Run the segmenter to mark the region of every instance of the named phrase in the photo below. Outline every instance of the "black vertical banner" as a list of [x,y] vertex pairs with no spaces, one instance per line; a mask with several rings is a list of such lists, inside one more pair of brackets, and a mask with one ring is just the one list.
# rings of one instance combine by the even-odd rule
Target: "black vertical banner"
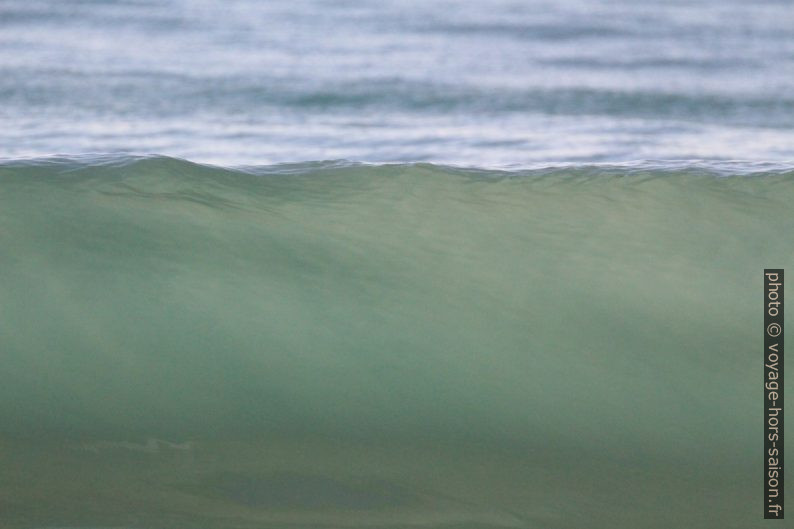
[[764,269],[764,450],[764,519],[784,519],[784,388],[783,379],[784,341],[784,273],[783,269]]

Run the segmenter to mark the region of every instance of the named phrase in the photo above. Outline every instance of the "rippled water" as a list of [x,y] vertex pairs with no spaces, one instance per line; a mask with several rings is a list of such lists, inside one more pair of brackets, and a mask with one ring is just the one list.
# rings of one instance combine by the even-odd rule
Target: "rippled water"
[[762,521],[760,309],[761,270],[791,264],[794,247],[794,10],[787,1],[372,1],[0,0],[0,528],[165,529],[699,529],[747,529],[771,523]]
[[595,0],[451,2],[402,0],[370,1],[151,1],[5,0],[0,5],[0,157],[112,151],[154,153],[229,165],[336,159],[363,161],[420,161],[486,166],[556,161],[604,161],[683,158],[794,160],[794,10],[787,1],[599,1]]

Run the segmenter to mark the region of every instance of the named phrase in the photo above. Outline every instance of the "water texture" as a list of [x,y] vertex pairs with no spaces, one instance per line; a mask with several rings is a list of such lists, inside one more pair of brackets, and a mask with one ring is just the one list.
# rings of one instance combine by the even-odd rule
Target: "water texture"
[[794,11],[789,1],[692,0],[432,1],[404,0],[0,0],[0,529],[751,529],[770,523],[762,520],[761,276],[763,268],[790,267],[794,248]]
[[772,164],[576,165],[509,171],[472,170],[427,164],[308,163],[228,169],[161,157],[43,158],[0,164],[0,286],[3,359],[0,392],[3,526],[7,527],[98,526],[155,528],[384,527],[672,527],[760,527],[760,269],[792,260],[794,169]]
[[3,0],[0,9],[0,157],[113,152],[161,154],[226,165],[341,159],[372,162],[427,162],[485,167],[555,162],[609,162],[648,159],[735,159],[794,161],[794,11],[788,1],[698,0],[687,1],[579,0],[550,1],[324,0],[269,1],[241,0]]

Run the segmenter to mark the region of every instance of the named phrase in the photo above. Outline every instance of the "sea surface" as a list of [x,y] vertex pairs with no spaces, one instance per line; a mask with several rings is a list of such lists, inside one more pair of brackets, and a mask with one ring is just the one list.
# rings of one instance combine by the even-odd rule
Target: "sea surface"
[[688,1],[649,2],[227,1],[0,0],[0,529],[752,529],[777,524],[762,519],[762,269],[791,267],[794,258],[794,9],[789,2]]
[[747,159],[771,161],[794,160],[794,9],[788,0],[556,0],[552,1],[324,0],[1,0],[0,13],[0,157],[113,152],[158,154],[226,165],[345,159],[372,162],[427,162],[485,167],[555,162],[631,161],[645,159]]

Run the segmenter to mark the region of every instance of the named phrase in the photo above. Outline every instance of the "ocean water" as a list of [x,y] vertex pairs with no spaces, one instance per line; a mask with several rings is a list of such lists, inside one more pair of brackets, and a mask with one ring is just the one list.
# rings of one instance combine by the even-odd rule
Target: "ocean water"
[[791,161],[794,155],[794,10],[787,0],[654,0],[458,1],[418,0],[227,0],[2,0],[0,8],[0,155],[8,157],[114,152],[160,154],[225,165],[345,159],[372,162],[426,162],[484,167],[555,162],[631,161],[645,159],[741,159]]
[[485,171],[426,164],[299,163],[231,170],[160,156],[17,160],[0,164],[0,286],[3,363],[0,403],[3,435],[0,456],[4,527],[97,526],[143,528],[392,527],[522,528],[687,527],[761,527],[760,277],[763,267],[792,262],[794,171],[768,164],[574,166],[516,171]]
[[775,523],[762,521],[762,270],[790,265],[794,251],[794,10],[786,1],[595,2],[281,1],[1,0],[0,22],[0,529],[634,529],[638,528],[745,529]]

